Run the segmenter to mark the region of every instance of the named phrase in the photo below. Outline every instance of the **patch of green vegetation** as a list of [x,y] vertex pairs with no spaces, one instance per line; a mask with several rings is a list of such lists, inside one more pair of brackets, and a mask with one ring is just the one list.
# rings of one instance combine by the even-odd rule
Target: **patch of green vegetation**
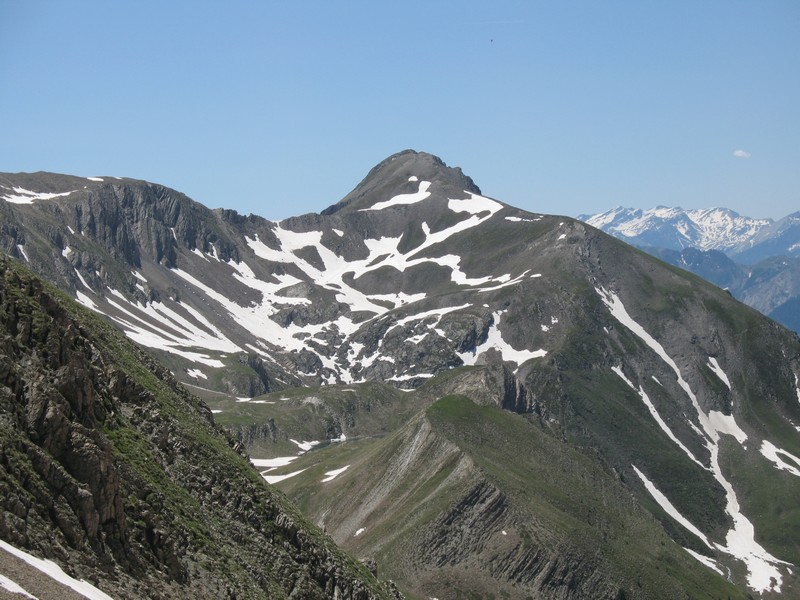
[[434,427],[467,452],[490,480],[538,522],[559,533],[570,547],[580,555],[593,557],[597,548],[603,547],[602,560],[608,563],[607,573],[617,573],[622,587],[641,586],[641,597],[674,597],[690,591],[701,595],[741,597],[745,594],[697,563],[686,553],[672,542],[613,476],[592,456],[560,442],[540,426],[520,416],[492,407],[474,405],[466,397],[452,396],[440,399],[426,411]]

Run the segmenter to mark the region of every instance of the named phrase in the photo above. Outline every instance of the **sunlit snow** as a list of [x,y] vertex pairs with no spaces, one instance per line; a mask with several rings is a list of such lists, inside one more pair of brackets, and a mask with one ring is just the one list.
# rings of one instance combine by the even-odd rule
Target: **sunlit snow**
[[648,492],[664,511],[685,528],[700,539],[708,548],[713,549],[713,547],[705,535],[678,511],[665,495],[639,470],[636,466],[632,465],[634,470],[645,486]]
[[[21,255],[22,255],[26,262],[30,262],[29,258],[22,244],[17,244],[17,248]],[[799,393],[799,399],[800,397],[800,391]]]
[[504,311],[495,311],[493,315],[494,322],[488,333],[486,341],[476,347],[473,352],[466,352],[458,354],[465,365],[475,365],[481,355],[490,349],[495,349],[501,354],[503,361],[514,362],[518,367],[528,360],[545,356],[547,351],[540,349],[531,351],[526,349],[519,350],[514,348],[503,339],[502,334],[499,329],[500,320]]
[[77,190],[61,193],[53,193],[35,192],[19,187],[14,187],[13,190],[14,194],[7,194],[1,197],[0,198],[10,203],[21,204],[31,204],[36,200],[49,200],[57,197],[68,196]]
[[621,367],[612,367],[612,369],[628,386],[639,394],[650,413],[656,421],[659,426],[674,443],[694,462],[703,468],[706,468],[693,454],[674,434],[670,428],[662,418],[649,398],[641,386],[637,389],[634,385],[624,374]]
[[[780,470],[784,470],[796,476],[800,477],[800,458],[784,450],[777,447],[769,441],[764,440],[760,449],[761,454],[774,463],[775,467]],[[790,465],[779,456],[782,455],[795,462],[796,466]]]
[[360,210],[367,211],[381,210],[392,206],[412,204],[417,203],[429,197],[431,193],[427,191],[431,184],[429,181],[419,181],[418,192],[397,195],[386,201],[378,202],[371,207]]
[[289,441],[293,443],[299,447],[302,453],[306,452],[316,445],[320,444],[320,441],[299,441],[290,438]]
[[96,312],[101,312],[95,302],[85,294],[77,289],[76,294],[76,298],[79,303],[92,310]]
[[261,475],[269,484],[274,484],[284,480],[288,479],[297,475],[301,473],[307,469],[301,469],[293,472],[281,475]]
[[0,539],[0,548],[22,560],[59,583],[69,588],[88,599],[93,600],[113,600],[112,598],[91,584],[83,580],[78,580],[68,575],[53,561],[40,559],[24,551],[19,549]]
[[799,380],[797,375],[795,373],[795,378],[796,388],[798,403],[800,403],[800,380]]
[[5,590],[12,594],[19,594],[25,598],[29,598],[34,600],[38,600],[36,597],[27,592],[27,591],[14,581],[5,576],[0,573],[0,588]]
[[731,389],[731,385],[729,379],[725,373],[719,365],[717,360],[713,357],[708,357],[708,365],[711,369],[728,388]]
[[80,281],[82,285],[90,291],[94,292],[93,291],[92,289],[85,280],[82,275],[78,270],[79,269],[74,269],[76,275]]
[[325,473],[326,477],[320,481],[323,483],[330,482],[348,469],[350,465],[347,465],[341,468],[329,471]]
[[684,551],[685,550],[697,560],[711,569],[715,571],[720,575],[724,575],[723,571],[720,568],[714,560],[690,549],[684,547]]
[[298,458],[298,454],[293,456],[280,457],[265,459],[259,459],[251,458],[250,461],[255,467],[266,468],[276,468],[287,465]]

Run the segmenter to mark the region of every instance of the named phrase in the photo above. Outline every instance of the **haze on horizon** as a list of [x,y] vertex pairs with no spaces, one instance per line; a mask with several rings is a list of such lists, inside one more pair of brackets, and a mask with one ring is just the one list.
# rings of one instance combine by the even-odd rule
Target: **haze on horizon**
[[471,176],[486,194],[530,211],[571,215],[602,212],[616,205],[644,208],[661,205],[697,208],[724,206],[748,216],[780,218],[800,208],[800,5],[790,0],[648,3],[630,2],[409,2],[405,4],[301,2],[106,3],[95,0],[70,2],[0,0],[0,112],[3,124],[0,171],[52,171],[87,176],[115,175],[140,178],[174,187],[202,203],[275,219],[321,210],[342,198],[382,159],[407,147],[432,153]]

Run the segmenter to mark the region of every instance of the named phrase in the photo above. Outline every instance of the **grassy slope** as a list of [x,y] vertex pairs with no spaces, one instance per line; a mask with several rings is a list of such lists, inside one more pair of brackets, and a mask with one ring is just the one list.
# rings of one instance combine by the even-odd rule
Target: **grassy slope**
[[[489,569],[500,570],[491,553],[518,557],[524,551],[544,544],[582,562],[581,568],[601,570],[610,574],[608,583],[631,597],[651,598],[694,597],[745,597],[741,592],[698,563],[670,539],[613,474],[606,471],[597,460],[559,441],[548,429],[521,416],[488,406],[479,406],[462,397],[446,397],[433,404],[412,423],[386,438],[360,441],[309,452],[284,471],[307,469],[300,475],[278,484],[303,510],[328,526],[333,535],[359,555],[376,557],[382,574],[395,579],[409,594],[487,597],[498,594],[520,597],[533,592],[519,580],[491,576]],[[442,526],[443,518],[454,510],[454,505],[479,482],[487,483],[508,499],[508,507],[498,522],[485,524],[492,532],[468,531],[464,543],[477,536],[482,547],[475,550],[476,557],[459,557],[457,566],[444,565],[432,576],[431,566],[414,559],[414,553],[425,554],[419,543],[427,533]],[[402,482],[371,511],[362,511],[365,501],[397,473],[399,461],[417,443],[423,456],[412,459]],[[330,483],[320,483],[326,471],[349,465],[349,469]],[[424,422],[431,430],[421,443],[418,433]],[[348,513],[360,515],[360,520],[348,519]],[[463,579],[463,568],[469,568],[470,577]]]

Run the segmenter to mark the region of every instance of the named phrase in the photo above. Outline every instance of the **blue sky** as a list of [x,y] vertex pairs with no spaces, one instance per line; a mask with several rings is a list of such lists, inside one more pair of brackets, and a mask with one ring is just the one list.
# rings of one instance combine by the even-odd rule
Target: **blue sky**
[[406,147],[431,152],[470,175],[486,194],[530,211],[570,215],[600,212],[615,206],[648,207],[660,204],[688,208],[726,206],[750,216],[778,218],[800,209],[800,3],[795,0],[709,1],[407,2],[149,2],[0,0],[0,171],[53,171],[87,176],[114,175],[141,178],[174,187],[210,207],[225,207],[274,219],[325,209],[350,191],[377,162]]

